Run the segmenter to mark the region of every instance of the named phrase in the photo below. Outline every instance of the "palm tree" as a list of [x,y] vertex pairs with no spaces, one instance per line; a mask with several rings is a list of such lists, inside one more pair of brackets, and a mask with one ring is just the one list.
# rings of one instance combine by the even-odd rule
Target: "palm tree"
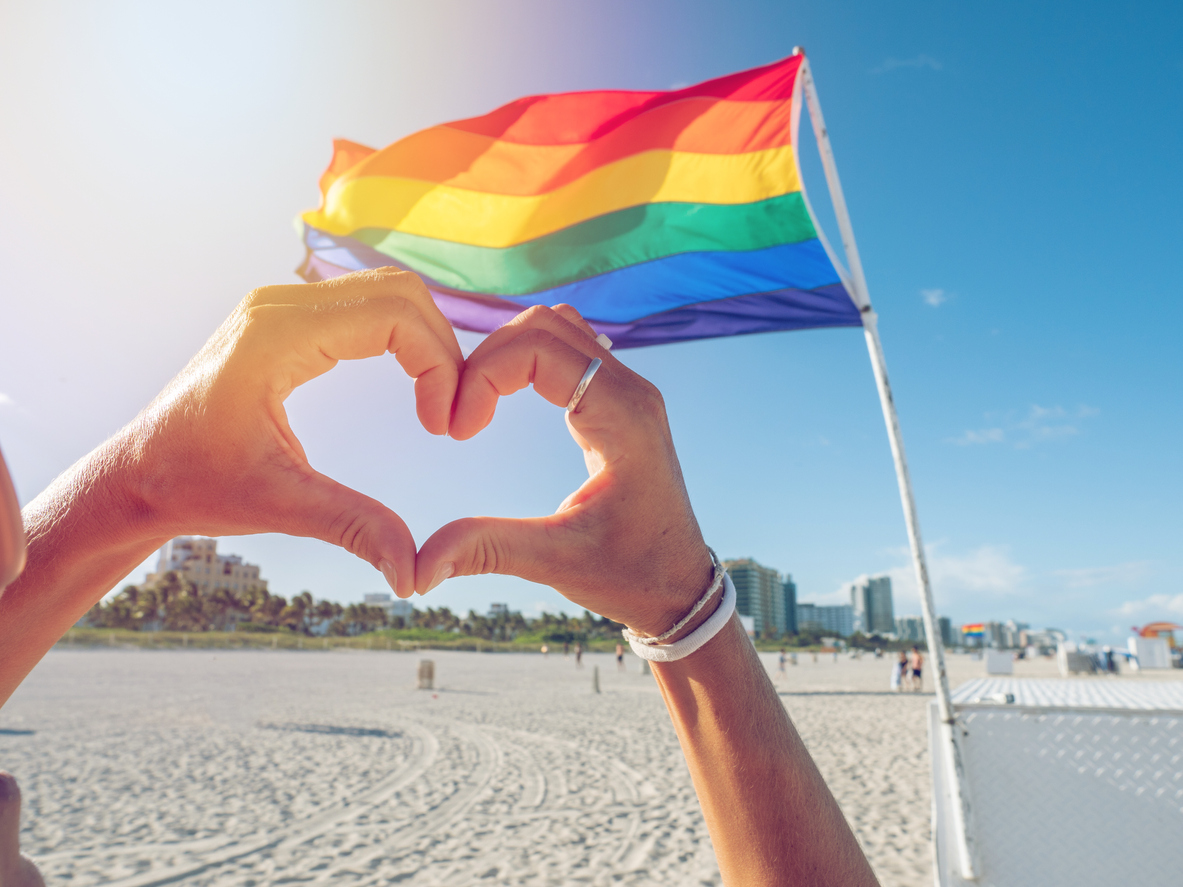
[[326,631],[336,620],[340,618],[343,609],[339,603],[323,600],[316,603],[313,609],[313,615],[316,621],[316,627],[324,626]]

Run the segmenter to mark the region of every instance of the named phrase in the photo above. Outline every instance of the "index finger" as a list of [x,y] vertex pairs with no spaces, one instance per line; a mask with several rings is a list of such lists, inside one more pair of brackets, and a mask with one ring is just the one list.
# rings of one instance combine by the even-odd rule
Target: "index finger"
[[390,351],[416,383],[417,412],[424,427],[434,434],[445,434],[463,360],[455,335],[422,282],[410,272],[366,272],[340,278],[332,283],[268,288],[255,292],[245,305],[247,318],[264,322],[249,325],[244,337],[256,339],[255,353],[264,357],[268,371],[280,373],[279,384],[281,400],[295,387],[331,369],[338,360],[366,358]]
[[[463,363],[463,356],[453,328],[436,303],[427,287],[416,274],[391,267],[354,273],[319,282],[315,287],[329,294],[330,298],[369,298],[394,295],[406,299],[415,305],[427,325],[449,352],[458,365]],[[337,294],[338,289],[346,292]]]
[[455,439],[469,439],[491,422],[499,399],[532,384],[538,394],[557,406],[566,406],[593,358],[603,361],[580,401],[579,412],[568,414],[569,426],[582,446],[585,442],[611,460],[614,447],[642,434],[648,436],[650,444],[668,439],[664,408],[656,388],[622,364],[596,342],[551,309],[533,308],[491,335],[468,357],[459,385],[449,433]]

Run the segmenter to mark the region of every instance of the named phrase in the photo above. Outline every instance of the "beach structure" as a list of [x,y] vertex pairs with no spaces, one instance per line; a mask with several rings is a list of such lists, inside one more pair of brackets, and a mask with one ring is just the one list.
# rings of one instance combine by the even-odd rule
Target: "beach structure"
[[430,690],[434,689],[434,660],[421,660],[418,665],[417,678],[419,690]]
[[1172,667],[1170,651],[1166,639],[1158,637],[1131,636],[1128,640],[1128,651],[1138,669],[1168,669]]
[[207,595],[217,590],[223,589],[239,593],[267,590],[267,581],[261,578],[259,566],[246,563],[238,555],[222,555],[217,553],[217,539],[191,536],[181,536],[170,540],[160,549],[155,572],[147,574],[145,585],[159,582],[167,572],[175,572],[194,585],[199,592]]
[[967,825],[974,851],[972,880],[963,875],[955,828],[956,810],[949,783],[951,746],[940,740],[941,715],[936,701],[928,706],[932,756],[935,881],[938,887],[1011,887],[1022,884],[1176,884],[1183,855],[1183,682],[1131,682],[997,678],[976,679],[960,686],[953,695],[964,778],[963,792],[971,813]]
[[1132,628],[1133,634],[1129,639],[1127,645],[1133,662],[1137,668],[1169,668],[1177,663],[1183,668],[1183,654],[1175,640],[1175,631],[1183,632],[1183,625],[1172,622],[1161,621],[1150,623],[1140,628],[1136,626]]

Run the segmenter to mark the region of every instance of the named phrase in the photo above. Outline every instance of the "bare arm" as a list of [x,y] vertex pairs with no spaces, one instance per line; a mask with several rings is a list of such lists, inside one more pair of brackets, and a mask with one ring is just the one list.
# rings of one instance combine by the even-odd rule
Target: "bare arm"
[[[447,576],[491,572],[512,574],[552,586],[578,604],[654,637],[679,621],[711,582],[711,559],[689,504],[659,392],[595,343],[593,331],[572,308],[532,309],[487,338],[466,361],[450,428],[453,437],[466,440],[491,422],[498,398],[529,386],[555,405],[565,405],[592,357],[605,361],[567,425],[583,452],[590,478],[550,516],[531,519],[469,518],[444,526],[425,542],[418,556],[416,587],[425,593]],[[876,881],[844,818],[791,723],[737,618],[696,653],[672,663],[655,663],[654,670],[690,768],[726,884],[734,885],[872,885]],[[677,637],[693,631],[713,611],[713,600]]]
[[390,270],[358,274],[319,284],[262,288],[249,295],[165,391],[128,426],[65,473],[24,509],[29,555],[24,573],[0,593],[0,705],[53,644],[117,582],[167,539],[183,534],[230,535],[271,532],[313,537],[341,546],[380,569],[397,594],[413,594],[415,543],[403,521],[385,505],[339,484],[312,468],[288,423],[282,402],[297,386],[331,369],[338,361],[393,353],[415,381],[419,419],[430,432],[445,434],[463,358],[453,332],[417,276]]
[[737,617],[733,617],[727,627],[701,650],[675,663],[654,663],[654,672],[683,748],[726,883],[740,885],[868,885],[877,883],[841,812],[788,717]]

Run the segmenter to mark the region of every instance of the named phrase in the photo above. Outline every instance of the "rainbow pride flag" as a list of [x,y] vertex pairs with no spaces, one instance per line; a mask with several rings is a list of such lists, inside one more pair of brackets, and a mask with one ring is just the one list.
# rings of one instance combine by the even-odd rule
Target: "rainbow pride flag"
[[980,623],[976,624],[968,624],[962,625],[961,630],[964,637],[984,637],[984,624]]
[[422,275],[447,318],[458,328],[488,333],[531,305],[570,303],[619,348],[774,330],[861,325],[861,318],[814,217],[801,183],[796,148],[801,99],[800,55],[671,92],[595,91],[520,98],[486,115],[431,127],[378,150],[340,139],[321,182],[322,204],[300,218],[307,255],[298,272],[311,282],[366,268],[396,266]]

